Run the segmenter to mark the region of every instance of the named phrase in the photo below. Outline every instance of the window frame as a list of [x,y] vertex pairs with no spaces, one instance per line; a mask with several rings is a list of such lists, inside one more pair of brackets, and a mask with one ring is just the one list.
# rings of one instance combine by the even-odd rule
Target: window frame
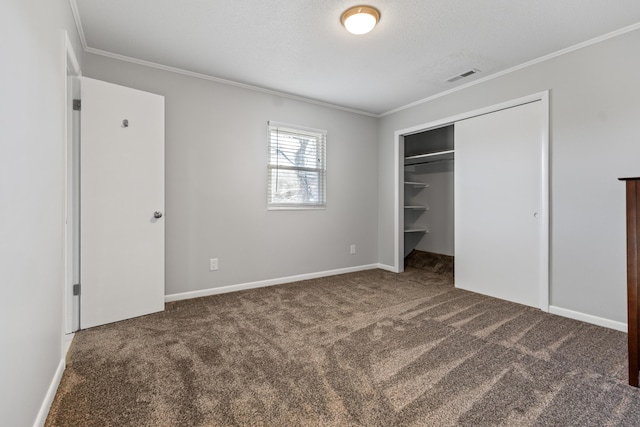
[[[327,131],[323,130],[285,123],[273,121],[267,121],[267,135],[268,139],[267,154],[267,210],[322,210],[326,209],[327,194],[326,184],[327,166]],[[271,132],[282,130],[292,134],[297,134],[303,137],[312,138],[316,138],[316,150],[320,151],[320,164],[317,168],[297,166],[272,164],[272,144],[274,140]],[[291,171],[310,172],[318,174],[318,190],[319,202],[314,203],[306,202],[297,202],[293,203],[283,202],[274,202],[272,197],[273,179],[273,170],[277,174],[279,170],[286,171]]]

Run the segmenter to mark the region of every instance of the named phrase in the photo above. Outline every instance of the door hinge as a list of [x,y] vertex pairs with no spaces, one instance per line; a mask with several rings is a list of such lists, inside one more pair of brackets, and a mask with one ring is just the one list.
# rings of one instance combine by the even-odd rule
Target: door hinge
[[77,296],[80,295],[81,285],[79,284],[74,284],[73,287],[73,296]]
[[73,110],[76,111],[80,111],[81,109],[81,100],[79,99],[74,99],[73,102]]

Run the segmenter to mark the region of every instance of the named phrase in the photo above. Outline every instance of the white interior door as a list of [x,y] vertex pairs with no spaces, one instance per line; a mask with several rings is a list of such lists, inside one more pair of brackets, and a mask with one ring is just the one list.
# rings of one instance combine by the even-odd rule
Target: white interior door
[[535,307],[546,308],[548,302],[541,299],[547,282],[544,259],[546,250],[543,221],[547,221],[543,196],[543,173],[546,169],[543,164],[544,134],[542,101],[531,103],[455,122],[455,281],[456,287]]
[[164,217],[156,218],[154,212],[164,212],[164,97],[88,78],[82,78],[81,145],[81,218],[80,222],[81,238],[81,327],[86,328],[164,310]]

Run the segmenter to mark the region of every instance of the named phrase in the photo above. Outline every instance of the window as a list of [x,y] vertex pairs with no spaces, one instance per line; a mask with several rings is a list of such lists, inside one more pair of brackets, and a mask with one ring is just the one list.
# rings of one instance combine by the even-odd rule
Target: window
[[306,128],[278,123],[270,121],[268,126],[269,142],[268,187],[268,198],[267,205],[268,209],[314,209],[326,207],[326,131]]

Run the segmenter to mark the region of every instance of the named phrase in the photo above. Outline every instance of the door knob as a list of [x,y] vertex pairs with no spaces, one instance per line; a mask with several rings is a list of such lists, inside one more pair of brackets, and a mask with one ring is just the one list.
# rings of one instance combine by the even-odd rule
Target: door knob
[[154,214],[154,218],[156,218],[157,219],[162,217],[164,215],[161,212],[157,211],[155,211]]

